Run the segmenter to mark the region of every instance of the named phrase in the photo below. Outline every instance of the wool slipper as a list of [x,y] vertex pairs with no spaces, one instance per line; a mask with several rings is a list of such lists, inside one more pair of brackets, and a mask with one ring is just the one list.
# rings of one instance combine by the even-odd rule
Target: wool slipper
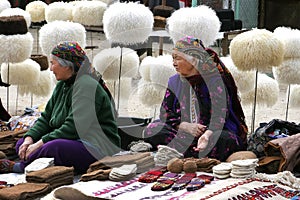
[[128,165],[122,165],[121,167],[113,168],[110,173],[109,175],[109,179],[115,181],[122,181],[129,180],[135,176],[136,174],[137,169],[137,165],[135,164],[130,164]]
[[0,160],[0,174],[5,173],[9,173],[13,172],[13,167],[15,163],[15,162],[5,159],[1,159],[3,160]]
[[175,173],[167,172],[163,174],[164,175],[158,178],[156,183],[153,184],[155,185],[152,185],[151,190],[154,191],[163,191],[168,189],[171,188],[175,181],[179,178],[179,174]]
[[205,185],[205,181],[203,179],[196,177],[195,179],[194,177],[186,187],[187,191],[193,191],[197,190],[201,188]]
[[214,180],[214,176],[205,174],[201,174],[196,177],[204,181],[206,185],[207,184],[212,183],[210,182]]
[[158,178],[164,174],[162,173],[165,173],[167,169],[166,167],[159,167],[155,168],[147,172],[139,177],[138,180],[139,182],[150,183],[157,181]]
[[176,191],[179,190],[184,189],[191,180],[196,177],[196,173],[186,173],[176,181],[172,187],[172,190]]

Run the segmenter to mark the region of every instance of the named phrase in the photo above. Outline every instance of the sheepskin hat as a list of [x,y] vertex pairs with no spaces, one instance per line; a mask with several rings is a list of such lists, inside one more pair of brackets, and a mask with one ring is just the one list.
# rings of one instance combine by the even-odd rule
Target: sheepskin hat
[[11,5],[9,1],[7,0],[1,0],[0,3],[0,13],[4,10],[8,8],[11,8]]
[[40,66],[40,70],[43,71],[48,69],[49,68],[49,64],[47,56],[40,54],[32,54],[30,58],[31,59],[38,63]]
[[2,63],[1,68],[1,76],[3,80],[3,82],[10,84],[17,85],[27,85],[35,83],[38,81],[40,74],[40,67],[38,63],[30,59],[28,59],[24,61],[19,63]]
[[274,30],[274,33],[279,39],[283,41],[285,48],[284,58],[300,58],[300,30],[296,29],[293,29],[289,27],[279,27]]
[[32,51],[33,45],[33,37],[31,33],[27,32],[26,34],[8,35],[9,36],[1,35],[0,36],[0,44],[1,48],[0,57],[0,63],[7,62],[17,63],[22,62],[29,58]]
[[31,18],[31,21],[35,23],[45,21],[45,10],[48,5],[44,2],[39,0],[34,1],[30,2],[26,5],[25,10],[26,11],[30,14]]
[[45,21],[46,19],[47,23],[52,22],[57,20],[60,21],[72,21],[73,19],[72,10],[73,8],[71,4],[64,2],[60,1],[62,2],[54,2],[49,4],[45,9]]
[[83,50],[77,42],[69,41],[63,41],[65,42],[61,42],[53,48],[51,54],[57,57],[70,61],[74,64],[74,71],[77,72],[78,72],[82,64],[85,59],[86,55],[85,51]]
[[73,18],[73,22],[76,22],[84,25],[91,26],[102,26],[103,24],[103,17],[104,13],[107,8],[107,4],[104,3],[100,1],[80,1],[74,5],[72,12]]
[[15,16],[0,16],[0,34],[7,35],[25,34],[28,32],[28,28],[24,17],[22,16],[17,15]]
[[83,25],[82,25],[78,23],[63,21],[54,21],[43,25],[39,31],[39,43],[43,54],[49,56],[53,48],[54,47],[59,43],[63,41],[76,41],[81,47],[85,47],[86,43],[86,31]]
[[[163,99],[166,88],[161,86],[162,85],[154,85],[156,84],[143,80],[144,79],[140,80],[138,87],[138,97],[143,104],[150,107],[161,104],[161,103]],[[158,87],[163,87],[161,88],[162,89],[158,89]]]
[[231,55],[224,57],[220,57],[220,59],[225,65],[231,73],[234,79],[237,86],[239,92],[242,93],[250,91],[254,89],[255,83],[255,71],[251,70],[252,71],[240,71],[234,64],[230,56]]
[[119,43],[127,45],[145,42],[148,38],[153,28],[154,18],[152,13],[149,8],[148,8],[142,4],[132,2],[122,3],[117,2],[109,6],[104,13],[103,20],[103,27],[105,35],[108,40],[112,42]]
[[53,77],[53,73],[52,73],[48,70],[43,70],[45,71],[40,71],[40,75],[38,80],[35,82],[29,85],[20,85],[19,88],[19,94],[23,96],[32,94],[38,97],[46,97],[50,95],[52,91],[54,84]]
[[3,10],[0,14],[0,16],[23,16],[26,22],[27,27],[29,28],[31,24],[31,17],[29,13],[29,12],[26,11],[20,8],[10,8]]
[[[277,81],[265,74],[258,73],[258,77],[257,82],[258,80],[257,89],[257,94],[256,99],[257,101],[257,105],[261,107],[268,106],[266,107],[271,107],[276,104],[277,101],[279,96],[279,86]],[[255,87],[253,90],[241,94],[241,101],[243,105],[252,105],[254,100],[255,94]]]
[[[118,80],[119,76],[120,62],[121,52],[121,48],[119,47],[114,47],[116,48],[112,48],[104,49],[97,54],[95,56],[93,60],[93,66],[102,74],[104,79],[109,80]],[[137,74],[139,63],[139,58],[136,52],[136,51],[133,50],[129,48],[122,48],[122,55],[121,76],[124,77],[133,77]]]
[[300,84],[300,56],[299,58],[295,58],[285,59],[278,67],[274,67],[273,70],[273,72],[274,78],[279,82],[277,83],[289,85],[290,84]]
[[114,80],[106,80],[106,85],[111,93],[116,95],[115,96],[114,99],[119,99],[117,98],[119,86],[120,85],[120,97],[121,103],[126,103],[130,96],[132,91],[132,86],[131,81],[132,83],[132,78],[126,77],[121,77],[120,81],[121,84],[119,84],[119,82]]
[[291,85],[290,96],[290,102],[289,104],[291,108],[299,108],[300,106],[300,85]]
[[274,33],[264,29],[253,29],[246,32],[241,33],[235,37],[233,39],[230,44],[230,54],[232,59],[234,63],[238,69],[243,71],[252,70],[256,69],[262,72],[271,70],[273,66],[277,66],[281,64],[283,60],[284,52],[284,45],[282,41],[276,37]]
[[187,8],[189,7],[179,9],[172,13],[172,14],[167,20],[167,24],[169,33],[174,43],[183,37],[187,35],[191,35],[202,40],[204,46],[209,46],[213,44],[216,39],[221,26],[219,19],[217,16],[215,11],[207,6],[201,5],[202,6]]

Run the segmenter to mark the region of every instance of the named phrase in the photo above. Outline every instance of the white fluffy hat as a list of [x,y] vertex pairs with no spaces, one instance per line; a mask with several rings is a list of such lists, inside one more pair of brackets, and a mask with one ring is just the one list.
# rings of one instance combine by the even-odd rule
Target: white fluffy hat
[[[96,54],[93,60],[93,66],[102,74],[104,79],[109,80],[118,80],[119,76],[120,62],[121,52],[121,48],[119,47],[114,47],[116,48],[111,48],[105,49]],[[121,76],[124,77],[134,77],[136,74],[138,70],[139,62],[139,58],[136,52],[136,51],[133,50],[129,48],[122,48],[122,55]]]
[[30,59],[26,59],[25,61],[18,63],[2,63],[1,68],[1,76],[3,80],[3,82],[15,85],[24,85],[33,84],[37,82],[39,78],[40,74],[40,65],[36,62]]
[[238,89],[238,91],[242,93],[247,92],[253,89],[255,85],[255,71],[251,70],[247,71],[240,71],[234,64],[230,56],[225,56],[227,57],[220,57],[221,60],[225,65],[231,73],[234,79]]
[[45,10],[48,5],[45,2],[38,0],[30,2],[26,5],[25,10],[30,14],[31,18],[31,21],[34,22],[41,22],[45,20]]
[[274,34],[281,40],[283,41],[285,49],[284,50],[284,58],[300,58],[300,30],[296,29],[293,29],[289,27],[279,27],[274,30]]
[[295,58],[285,59],[278,67],[274,67],[273,70],[273,74],[275,79],[281,84],[300,84],[300,56],[299,58]]
[[72,12],[73,18],[73,22],[76,22],[84,25],[91,26],[102,26],[103,24],[103,17],[104,13],[107,8],[107,4],[101,1],[80,1],[74,5]]
[[36,96],[43,97],[47,97],[51,92],[53,88],[53,82],[51,72],[48,70],[43,70],[45,71],[40,71],[40,75],[38,80],[35,82],[29,85],[20,85],[19,87],[19,91],[20,95],[27,95],[32,94]]
[[172,13],[172,15],[167,19],[167,23],[170,36],[174,43],[182,38],[187,35],[195,37],[201,39],[204,45],[207,46],[212,45],[217,38],[217,35],[220,29],[221,24],[217,16],[215,11],[206,5],[202,5],[197,7],[191,7],[181,8]]
[[40,30],[39,31],[39,43],[43,54],[49,56],[53,48],[59,43],[63,41],[75,41],[83,48],[85,47],[86,43],[86,31],[83,25],[79,24],[79,23],[63,21],[53,21],[42,26]]
[[107,39],[112,42],[119,43],[127,45],[145,42],[152,31],[153,27],[154,19],[153,15],[149,8],[148,8],[142,4],[134,3],[135,2],[121,3],[117,2],[109,6],[104,13],[103,20],[103,28]]
[[30,57],[31,51],[32,53],[33,43],[33,38],[32,33],[28,32],[25,34],[7,35],[1,35],[0,33],[0,44],[1,48],[0,53],[0,63],[6,62],[17,63],[22,62]]
[[4,10],[0,13],[0,16],[14,16],[18,15],[19,16],[23,16],[26,22],[28,28],[29,26],[30,28],[31,22],[31,18],[30,13],[20,8],[8,8]]
[[300,85],[291,85],[290,96],[290,102],[289,104],[291,108],[300,108]]
[[4,10],[8,8],[11,8],[11,5],[9,1],[7,0],[0,0],[0,13]]
[[173,60],[171,55],[164,55],[156,57],[149,56],[145,57],[141,62],[139,69],[140,74],[143,79],[150,82],[164,87],[164,90],[167,85],[168,81],[168,80],[172,75],[176,74],[176,71],[173,66]]
[[277,38],[275,34],[267,30],[263,29],[253,29],[246,32],[241,33],[235,37],[233,39],[230,44],[230,54],[232,59],[234,63],[238,69],[243,71],[252,70],[267,71],[271,70],[273,66],[277,66],[281,64],[283,60],[284,52],[284,45],[282,41]]
[[45,9],[45,19],[48,23],[51,22],[58,20],[65,21],[72,21],[73,17],[72,12],[73,7],[71,4],[64,2],[52,2],[54,3],[50,3]]
[[[266,107],[271,107],[276,104],[277,101],[279,96],[279,86],[277,81],[270,77],[265,74],[258,73],[258,77],[257,82],[258,80],[257,87],[257,94],[256,98],[257,102],[257,105],[261,107],[268,106]],[[252,90],[241,94],[241,101],[243,105],[252,105],[254,101],[255,95],[255,88]]]
[[[161,103],[163,99],[166,88],[161,86],[162,85],[156,85],[155,87],[155,83],[153,83],[146,81],[142,79],[143,80],[140,80],[138,87],[138,97],[143,104],[150,107],[156,105],[161,104]],[[159,87],[163,87],[161,89],[157,88]]]

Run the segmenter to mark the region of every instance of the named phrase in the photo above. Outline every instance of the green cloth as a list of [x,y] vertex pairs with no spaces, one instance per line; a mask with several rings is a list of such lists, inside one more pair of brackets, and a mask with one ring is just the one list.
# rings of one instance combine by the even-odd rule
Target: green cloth
[[52,140],[60,138],[74,140],[80,139],[89,143],[100,149],[106,154],[114,154],[120,146],[120,139],[117,126],[109,97],[101,85],[89,75],[83,75],[75,81],[75,76],[66,81],[58,81],[52,95],[45,108],[45,110],[35,124],[23,137],[31,136],[35,143],[40,139],[45,143]]

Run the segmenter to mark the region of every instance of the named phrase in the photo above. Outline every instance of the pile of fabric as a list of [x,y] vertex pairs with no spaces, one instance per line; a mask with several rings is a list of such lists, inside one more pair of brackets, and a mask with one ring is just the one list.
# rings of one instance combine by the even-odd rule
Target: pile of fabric
[[47,183],[50,185],[51,189],[54,189],[60,186],[66,185],[73,184],[74,176],[74,168],[72,167],[58,166],[52,166],[41,170],[30,172],[26,175],[26,181],[32,183]]
[[21,130],[19,131],[4,131],[0,132],[0,152],[3,152],[4,156],[2,157],[14,157],[18,156],[16,154],[15,147],[17,140],[23,136],[27,131],[28,130]]

